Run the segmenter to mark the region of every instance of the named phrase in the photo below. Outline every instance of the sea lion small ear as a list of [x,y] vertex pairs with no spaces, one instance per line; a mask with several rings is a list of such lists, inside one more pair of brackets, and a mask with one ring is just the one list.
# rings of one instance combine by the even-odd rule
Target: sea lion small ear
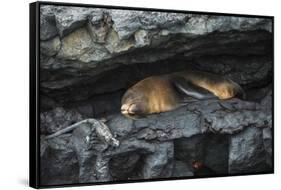
[[206,89],[199,86],[197,86],[192,83],[188,81],[184,78],[179,76],[180,77],[174,77],[172,80],[172,82],[175,87],[179,92],[191,97],[201,100],[206,99],[216,99],[217,97],[212,93]]

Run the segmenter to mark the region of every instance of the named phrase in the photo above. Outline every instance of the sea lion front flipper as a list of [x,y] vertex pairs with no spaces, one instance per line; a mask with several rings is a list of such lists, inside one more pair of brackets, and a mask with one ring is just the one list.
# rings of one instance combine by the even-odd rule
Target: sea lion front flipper
[[211,92],[206,89],[199,86],[197,86],[183,78],[184,77],[174,77],[173,80],[172,80],[175,87],[178,91],[186,95],[200,100],[209,99],[217,99],[217,96],[216,96]]

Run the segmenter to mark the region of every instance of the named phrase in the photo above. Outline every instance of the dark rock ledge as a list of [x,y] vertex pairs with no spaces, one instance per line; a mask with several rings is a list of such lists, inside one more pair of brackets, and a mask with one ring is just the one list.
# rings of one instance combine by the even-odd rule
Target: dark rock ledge
[[[178,109],[174,111],[152,115],[142,119],[136,120],[127,119],[120,114],[111,115],[106,123],[111,133],[119,142],[119,146],[113,146],[96,133],[98,126],[82,124],[72,132],[46,140],[43,134],[41,138],[41,144],[42,174],[42,179],[47,179],[42,183],[56,183],[91,182],[131,179],[144,179],[199,175],[192,166],[192,162],[199,161],[214,174],[225,174],[248,173],[269,171],[271,167],[271,157],[272,151],[270,146],[272,121],[271,104],[271,93],[267,93],[260,103],[249,102],[236,99],[224,101],[201,101]],[[50,127],[57,124],[55,122],[48,125]],[[68,170],[70,175],[59,176],[61,174],[67,174]]]
[[41,41],[40,46],[40,90],[53,100],[67,104],[72,101],[86,100],[93,96],[125,89],[139,80],[153,74],[159,74],[181,70],[195,65],[201,69],[230,77],[239,84],[250,86],[254,85],[267,77],[271,71],[272,59],[271,55],[272,49],[272,40],[271,31],[272,23],[270,19],[226,16],[218,16],[157,12],[133,11],[59,6],[42,6],[40,12],[40,37]]

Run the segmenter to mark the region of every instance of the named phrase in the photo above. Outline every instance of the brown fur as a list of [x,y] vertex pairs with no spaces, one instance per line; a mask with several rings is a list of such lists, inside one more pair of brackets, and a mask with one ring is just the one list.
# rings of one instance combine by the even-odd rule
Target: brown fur
[[241,89],[241,88],[238,84],[227,78],[217,75],[209,73],[197,71],[184,71],[182,72],[175,73],[173,74],[178,75],[184,77],[187,81],[191,81],[192,83],[197,85],[208,90],[218,97],[220,100],[227,99],[234,97]]
[[239,85],[229,79],[216,75],[210,73],[195,71],[184,71],[163,75],[157,76],[153,76],[143,79],[127,90],[122,99],[122,105],[121,110],[124,115],[130,117],[134,118],[140,116],[155,113],[163,112],[172,110],[180,106],[180,102],[181,100],[178,93],[172,85],[173,85],[172,81],[174,76],[179,76],[184,78],[188,81],[196,85],[206,89],[211,92],[220,99],[228,99],[233,97],[242,89]]

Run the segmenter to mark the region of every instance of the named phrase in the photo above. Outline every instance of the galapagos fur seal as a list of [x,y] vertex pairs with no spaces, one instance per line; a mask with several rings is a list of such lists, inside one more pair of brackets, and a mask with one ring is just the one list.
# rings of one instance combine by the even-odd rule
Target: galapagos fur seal
[[245,97],[245,93],[240,85],[228,78],[210,73],[199,71],[188,70],[184,71],[161,75],[148,77],[140,81],[127,90],[123,96],[121,102],[121,113],[126,116],[133,119],[145,116],[149,114],[164,112],[172,110],[188,103],[188,98],[192,97],[197,100],[212,99],[218,99],[223,100],[232,98],[238,96],[244,99]]

